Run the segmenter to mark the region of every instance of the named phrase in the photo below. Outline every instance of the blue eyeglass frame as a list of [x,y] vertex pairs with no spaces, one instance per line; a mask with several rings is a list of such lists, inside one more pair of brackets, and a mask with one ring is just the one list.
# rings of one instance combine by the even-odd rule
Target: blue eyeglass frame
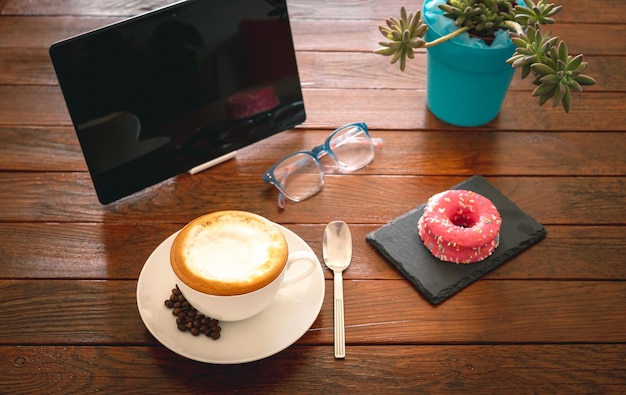
[[312,196],[319,192],[323,187],[325,174],[320,159],[328,154],[335,162],[341,166],[330,146],[330,142],[336,134],[348,128],[356,127],[362,130],[370,141],[374,142],[370,135],[366,123],[362,122],[347,124],[331,132],[324,143],[316,146],[310,150],[301,150],[285,156],[279,160],[262,176],[265,183],[269,183],[273,185],[279,190],[278,205],[280,208],[284,208],[286,194],[279,182],[274,175],[275,170],[279,164],[293,156],[302,154],[310,156],[314,161],[320,172],[321,178],[320,187],[311,194],[305,198],[296,200],[288,198],[295,201],[300,201]]

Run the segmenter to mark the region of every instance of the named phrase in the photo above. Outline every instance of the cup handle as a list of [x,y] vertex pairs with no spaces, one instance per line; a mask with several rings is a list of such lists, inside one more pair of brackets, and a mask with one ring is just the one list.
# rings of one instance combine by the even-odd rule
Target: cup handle
[[[293,285],[298,282],[311,275],[315,269],[317,264],[317,257],[309,251],[303,250],[301,251],[297,251],[289,255],[287,264],[285,277],[281,286],[281,288],[287,287]],[[302,261],[306,262],[306,266],[298,269],[300,270],[291,269],[293,263],[297,262]],[[295,271],[295,273],[289,273]]]

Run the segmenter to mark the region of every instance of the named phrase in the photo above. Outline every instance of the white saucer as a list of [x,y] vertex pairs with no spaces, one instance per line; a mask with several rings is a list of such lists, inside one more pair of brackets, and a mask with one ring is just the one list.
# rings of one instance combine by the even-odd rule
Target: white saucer
[[[220,322],[222,336],[216,341],[202,335],[195,337],[189,333],[178,331],[172,311],[164,305],[176,283],[176,278],[169,262],[169,252],[177,231],[160,244],[148,258],[139,276],[137,287],[137,303],[140,315],[144,323],[153,336],[168,349],[180,355],[197,361],[218,364],[233,364],[254,361],[276,354],[296,342],[311,326],[319,314],[324,299],[325,287],[323,270],[319,261],[315,270],[311,276],[291,286],[281,289],[273,302],[262,312],[246,320],[233,322]],[[312,250],[305,241],[285,227],[277,225],[286,237],[290,250]]]

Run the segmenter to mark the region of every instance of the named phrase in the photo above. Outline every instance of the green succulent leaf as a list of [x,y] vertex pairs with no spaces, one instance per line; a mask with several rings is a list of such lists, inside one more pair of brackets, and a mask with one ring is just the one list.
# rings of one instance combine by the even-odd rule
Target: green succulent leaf
[[538,96],[540,100],[540,105],[544,104],[548,99],[554,95],[555,86],[553,85],[549,85],[543,84],[536,87],[532,94],[534,96]]
[[[562,103],[563,98],[565,95],[567,90],[568,93],[570,88],[566,85],[561,83],[556,83],[555,86],[553,100],[553,107],[555,107]],[[566,112],[570,111],[566,108]]]
[[385,56],[390,56],[394,54],[397,50],[396,48],[386,47],[382,47],[375,50],[374,53]]
[[400,69],[404,71],[406,67],[406,61],[415,57],[414,49],[422,48],[427,44],[423,38],[428,28],[423,22],[421,18],[421,11],[418,11],[414,14],[407,13],[405,7],[401,7],[400,20],[392,17],[386,19],[386,26],[379,26],[379,31],[389,42],[380,42],[381,48],[374,51],[377,55],[392,56],[391,63],[399,62]]
[[526,1],[527,5],[522,5],[520,4],[515,7],[513,11],[515,15],[515,20],[524,25],[545,24],[552,24],[556,22],[553,16],[560,12],[563,8],[562,6],[558,6],[552,3],[548,3],[547,0],[541,0],[536,3],[530,1]]
[[580,74],[582,75],[575,76],[573,79],[578,83],[581,85],[586,86],[592,85],[596,84],[596,80],[589,76]]
[[576,80],[572,79],[568,81],[568,85],[570,89],[571,90],[572,90],[579,93],[583,91],[582,87]]
[[562,41],[561,41],[558,46],[558,59],[564,61],[566,61],[569,55],[568,49],[566,43]]
[[525,47],[528,43],[527,41],[519,37],[514,37],[513,36],[512,41],[517,47]]
[[568,113],[570,109],[571,105],[571,95],[570,90],[566,90],[566,91],[562,99],[562,105],[565,111]]
[[579,54],[579,55],[576,56],[570,59],[567,66],[569,70],[576,71],[578,71],[582,66],[583,60],[583,56]]
[[541,75],[543,76],[552,74],[558,72],[555,69],[545,64],[541,63],[535,63],[531,65],[532,71],[536,73],[537,75]]
[[556,75],[558,74],[548,74],[540,78],[539,82],[543,84],[550,85],[556,85],[560,83],[561,79]]

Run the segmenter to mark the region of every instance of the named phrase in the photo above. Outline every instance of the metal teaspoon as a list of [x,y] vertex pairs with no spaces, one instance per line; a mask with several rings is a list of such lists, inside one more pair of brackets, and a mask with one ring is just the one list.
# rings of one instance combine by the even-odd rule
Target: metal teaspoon
[[334,345],[335,359],[345,358],[345,335],[344,312],[342,273],[350,264],[352,255],[352,240],[350,231],[348,225],[342,221],[333,221],[326,226],[323,239],[323,256],[326,266],[333,271],[334,275]]

